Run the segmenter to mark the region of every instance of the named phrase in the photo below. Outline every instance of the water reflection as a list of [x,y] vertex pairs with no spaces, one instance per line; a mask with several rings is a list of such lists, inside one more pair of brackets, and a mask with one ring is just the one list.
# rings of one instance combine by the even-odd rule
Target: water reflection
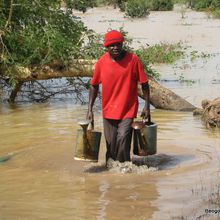
[[100,190],[101,194],[97,202],[98,206],[100,207],[98,212],[97,215],[98,215],[97,218],[99,220],[105,220],[106,218],[106,209],[109,203],[109,200],[106,199],[105,196],[108,191],[109,187],[109,183],[105,181],[103,181],[99,187],[99,192]]

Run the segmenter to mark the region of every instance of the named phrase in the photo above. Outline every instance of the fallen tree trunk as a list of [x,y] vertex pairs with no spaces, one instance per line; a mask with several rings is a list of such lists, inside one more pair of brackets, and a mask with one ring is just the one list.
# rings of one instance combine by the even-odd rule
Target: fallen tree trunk
[[[192,111],[197,108],[196,107],[181,97],[165,87],[159,84],[156,80],[151,79],[149,80],[150,88],[150,101],[151,103],[155,108],[167,110],[186,111]],[[139,90],[139,96],[142,97],[142,93],[140,87]]]
[[[17,73],[17,79],[20,87],[24,82],[38,80],[44,80],[57,78],[68,77],[91,77],[94,64],[95,64],[96,60],[74,60],[70,62],[69,61],[68,66],[64,66],[58,63],[49,65],[48,66],[44,66],[40,68],[34,68],[30,69],[28,68],[18,67],[16,71]],[[154,80],[150,78],[149,82],[150,88],[150,102],[155,108],[168,110],[185,111],[191,111],[197,108],[170,90],[164,87]],[[12,92],[11,99],[10,101],[14,102],[18,88],[17,86]],[[139,88],[139,96],[142,97],[141,91]]]

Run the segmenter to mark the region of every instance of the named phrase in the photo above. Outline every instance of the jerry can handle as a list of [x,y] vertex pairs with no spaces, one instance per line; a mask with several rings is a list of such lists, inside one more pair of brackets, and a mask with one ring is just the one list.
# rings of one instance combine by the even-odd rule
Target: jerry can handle
[[94,130],[94,120],[92,120],[91,123],[91,130]]
[[94,120],[91,120],[88,127],[88,130],[94,130]]

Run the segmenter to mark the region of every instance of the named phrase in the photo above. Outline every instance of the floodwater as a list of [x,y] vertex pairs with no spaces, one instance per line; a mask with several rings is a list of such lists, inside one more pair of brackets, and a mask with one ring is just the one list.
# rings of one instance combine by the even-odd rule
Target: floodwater
[[[9,160],[0,163],[0,191],[1,195],[0,206],[0,219],[65,219],[82,220],[86,219],[109,220],[141,220],[152,219],[156,220],[185,219],[218,219],[219,215],[213,211],[220,212],[219,187],[220,135],[219,130],[209,130],[204,127],[199,117],[192,116],[192,112],[177,112],[160,110],[152,108],[152,120],[158,124],[157,154],[141,160],[145,165],[137,167],[131,164],[126,164],[130,172],[124,172],[119,166],[109,170],[105,170],[105,149],[104,138],[102,137],[98,163],[93,163],[74,160],[77,129],[81,129],[77,123],[85,118],[87,107],[76,105],[69,101],[55,103],[37,104],[25,104],[9,105],[5,104],[0,107],[0,156],[7,155]],[[101,33],[106,30],[109,26],[117,28],[123,24],[125,29],[140,41],[152,44],[164,40],[171,40],[175,42],[181,40],[192,46],[192,49],[215,54],[216,55],[206,60],[200,59],[191,64],[187,59],[174,65],[168,65],[154,66],[162,73],[162,78],[172,80],[160,82],[188,100],[199,108],[201,100],[208,98],[212,99],[219,96],[220,83],[213,83],[213,79],[219,79],[219,54],[220,20],[207,19],[206,14],[186,11],[186,20],[182,20],[179,9],[173,12],[153,12],[148,19],[129,20],[120,13],[109,8],[107,9],[90,9],[87,14],[79,14],[86,23],[90,27]],[[95,107],[95,130],[103,132],[102,119],[98,102]],[[172,81],[181,73],[188,79],[195,79],[196,83],[191,85]],[[191,25],[182,25],[183,21]],[[180,67],[187,64],[187,68]]]

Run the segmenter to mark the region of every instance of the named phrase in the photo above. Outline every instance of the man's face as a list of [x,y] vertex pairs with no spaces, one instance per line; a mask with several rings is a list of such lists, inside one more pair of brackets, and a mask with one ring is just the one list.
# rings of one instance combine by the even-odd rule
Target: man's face
[[112,44],[107,47],[108,53],[109,51],[110,56],[117,59],[119,56],[120,58],[120,56],[122,52],[123,43],[114,43],[116,44]]

